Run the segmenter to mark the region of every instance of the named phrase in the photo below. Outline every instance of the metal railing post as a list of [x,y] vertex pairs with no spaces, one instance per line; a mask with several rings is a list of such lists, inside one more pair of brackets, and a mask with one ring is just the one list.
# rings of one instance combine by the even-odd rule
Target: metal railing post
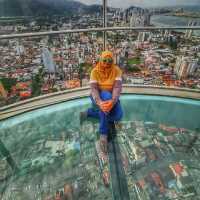
[[[107,26],[107,0],[103,0],[103,28],[106,28]],[[106,48],[106,31],[103,31],[103,50],[107,49]]]

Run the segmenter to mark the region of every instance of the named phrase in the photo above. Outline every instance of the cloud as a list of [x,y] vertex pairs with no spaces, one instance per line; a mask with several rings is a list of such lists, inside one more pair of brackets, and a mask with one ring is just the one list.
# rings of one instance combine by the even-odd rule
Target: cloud
[[[166,6],[183,5],[190,5],[199,4],[200,6],[200,0],[189,0],[191,1],[185,0],[108,0],[108,4],[111,6],[116,7],[126,7],[134,5],[139,6],[149,7],[150,6]],[[86,4],[93,4],[97,3],[98,4],[102,4],[102,1],[104,0],[77,0],[79,1]]]

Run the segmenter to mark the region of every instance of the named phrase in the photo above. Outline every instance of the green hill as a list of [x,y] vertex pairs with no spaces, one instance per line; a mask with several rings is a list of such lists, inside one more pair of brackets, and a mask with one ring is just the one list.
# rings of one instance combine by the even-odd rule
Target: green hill
[[79,2],[71,0],[0,0],[0,16],[3,17],[24,16],[38,16],[59,15],[67,15],[76,14],[91,13],[99,12],[102,10],[101,6],[96,5],[88,6]]

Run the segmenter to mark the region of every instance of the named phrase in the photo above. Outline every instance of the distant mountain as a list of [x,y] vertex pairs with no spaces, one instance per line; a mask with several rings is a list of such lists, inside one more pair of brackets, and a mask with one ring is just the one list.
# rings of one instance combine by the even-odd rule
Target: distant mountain
[[138,11],[144,11],[145,9],[140,7],[132,6],[131,6],[125,10],[127,11],[125,12]]
[[92,6],[87,6],[84,10],[85,13],[95,13],[100,12],[98,13],[102,12],[101,13],[103,12],[102,7],[102,5],[90,5]]
[[67,15],[76,14],[81,13],[79,14],[90,13],[100,12],[102,11],[102,7],[98,5],[96,5],[88,6],[79,2],[71,0],[0,0],[0,16],[6,16],[4,17],[13,16],[37,16],[58,15]]

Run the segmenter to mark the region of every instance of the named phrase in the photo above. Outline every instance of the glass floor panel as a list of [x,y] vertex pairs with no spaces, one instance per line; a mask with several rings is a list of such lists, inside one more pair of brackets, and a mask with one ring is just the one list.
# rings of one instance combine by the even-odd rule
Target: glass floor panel
[[0,200],[39,200],[90,199],[94,200],[113,199],[136,199],[140,200],[151,199],[199,199],[200,194],[199,187],[200,180],[199,151],[200,102],[194,100],[165,97],[141,95],[125,95],[120,98],[124,113],[123,121],[116,126],[117,136],[109,146],[109,155],[107,159],[103,159],[99,153],[97,144],[98,136],[98,123],[86,120],[80,127],[79,116],[80,112],[90,107],[90,100],[86,98],[66,102],[22,114],[0,122]]
[[[111,185],[105,183],[103,177],[106,172],[109,177],[109,162],[103,163],[98,155],[98,151],[96,147],[97,135],[97,125],[92,122],[84,123],[80,128],[77,108],[73,107],[79,101],[55,106],[54,112],[50,111],[46,108],[16,117],[8,120],[9,122],[2,122],[0,136],[1,141],[0,174],[0,191],[2,195],[1,200],[10,199],[22,200],[35,199],[84,199],[112,199]],[[71,104],[71,109],[68,104]]]
[[[1,177],[0,181],[7,177],[11,177],[0,183],[0,187],[4,195],[2,199],[17,199],[21,200],[34,199],[55,199],[59,197],[70,199],[112,199],[112,195],[110,187],[106,186],[102,180],[102,168],[99,162],[95,146],[96,136],[93,125],[92,123],[83,126],[82,131],[72,130],[65,130],[45,135],[41,135],[40,132],[35,132],[40,128],[29,130],[34,132],[34,136],[31,137],[30,142],[24,138],[21,141],[21,145],[23,141],[23,146],[16,145],[13,147],[15,151],[10,152],[11,156],[17,161],[18,168],[13,176],[11,169],[8,171],[9,166],[5,158],[0,161]],[[21,129],[24,129],[29,124],[28,123],[21,125]],[[50,131],[48,123],[45,128],[48,134]],[[15,134],[19,134],[17,131]],[[11,129],[10,131],[15,131]]]
[[152,122],[136,121],[126,121],[119,124],[117,133],[117,140],[119,144],[123,166],[126,176],[130,198],[131,199],[138,199],[146,200],[151,199],[155,200],[164,199],[199,199],[200,195],[200,165],[199,161],[200,151],[200,141],[197,137],[200,133],[188,129],[172,127],[161,124],[157,124]]

